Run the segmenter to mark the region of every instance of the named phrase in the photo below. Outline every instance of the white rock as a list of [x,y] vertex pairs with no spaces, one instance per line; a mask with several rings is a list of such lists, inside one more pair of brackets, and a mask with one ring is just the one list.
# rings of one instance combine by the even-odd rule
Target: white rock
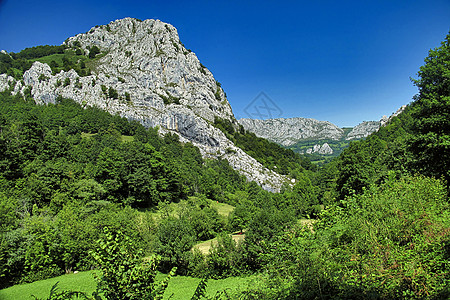
[[[81,77],[73,70],[52,75],[51,67],[36,61],[24,75],[25,87],[19,81],[15,86],[13,94],[22,93],[27,85],[32,87],[31,93],[37,103],[41,104],[54,103],[58,96],[71,99],[85,106],[94,106],[130,119],[138,121],[148,127],[159,126],[161,133],[172,132],[179,135],[182,142],[191,142],[199,148],[203,156],[213,158],[221,157],[228,160],[231,166],[246,176],[250,180],[256,181],[267,190],[278,191],[287,178],[267,169],[232,143],[222,132],[211,125],[215,117],[228,120],[237,126],[231,107],[223,91],[218,85],[210,71],[202,66],[194,53],[187,50],[182,44],[174,27],[158,20],[149,20],[141,21],[130,18],[125,18],[100,27],[92,28],[88,33],[75,35],[65,42],[69,47],[78,42],[85,53],[94,45],[100,48],[104,55],[96,58],[92,71],[92,75]],[[120,99],[111,99],[103,94],[102,85],[117,90]],[[125,93],[129,94],[131,101],[125,101]],[[68,79],[70,84],[65,84]],[[225,149],[235,150],[230,152]]]
[[327,121],[319,121],[314,119],[302,118],[290,118],[286,119],[282,118],[261,120],[257,119],[248,119],[244,118],[239,120],[239,123],[247,130],[256,134],[257,136],[262,137],[284,146],[289,146],[294,144],[300,140],[307,139],[327,139],[338,140],[342,138],[344,134],[343,130],[335,125]]

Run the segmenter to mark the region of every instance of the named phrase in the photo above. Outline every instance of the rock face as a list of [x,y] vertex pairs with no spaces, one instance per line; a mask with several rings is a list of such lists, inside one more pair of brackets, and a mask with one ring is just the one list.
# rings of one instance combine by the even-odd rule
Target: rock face
[[356,126],[349,132],[345,138],[346,140],[350,140],[361,139],[366,137],[379,129],[381,125],[381,121],[365,121]]
[[403,106],[389,117],[384,116],[380,121],[365,121],[356,126],[349,131],[346,131],[327,121],[320,121],[313,119],[297,118],[281,119],[268,119],[264,120],[256,119],[240,119],[239,122],[245,129],[271,141],[282,145],[288,147],[299,142],[317,142],[314,146],[303,151],[299,151],[299,153],[331,155],[335,152],[328,143],[323,143],[323,140],[344,141],[358,140],[366,137],[388,123],[394,117],[402,112],[407,106]]
[[317,153],[323,155],[332,155],[334,151],[333,150],[329,145],[328,143],[324,143],[323,145],[316,144],[313,148],[310,148],[306,150],[306,153],[309,154]]
[[279,144],[286,146],[292,145],[300,140],[305,139],[318,140],[327,139],[340,140],[344,134],[343,129],[339,128],[335,125],[327,121],[317,121],[319,120],[305,118],[271,119],[262,120],[258,119],[248,119],[244,118],[239,120],[239,123],[247,130],[256,134],[257,136],[262,137]]
[[[174,27],[158,20],[148,20],[142,21],[130,18],[124,18],[103,26],[96,26],[86,33],[77,35],[66,40],[65,44],[70,47],[77,47],[87,55],[94,45],[100,49],[101,54],[90,63],[91,75],[81,77],[73,70],[52,75],[52,69],[46,64],[36,62],[24,75],[24,84],[4,75],[0,75],[0,91],[14,86],[13,94],[23,93],[26,88],[31,88],[31,93],[37,103],[41,104],[54,103],[58,96],[72,99],[84,106],[94,106],[129,119],[138,121],[147,127],[159,126],[161,134],[169,132],[177,134],[182,142],[191,142],[199,148],[204,157],[221,158],[227,159],[232,167],[244,174],[249,180],[256,181],[267,190],[278,191],[287,178],[267,169],[231,142],[222,132],[211,125],[215,117],[226,119],[237,126],[231,107],[220,85],[214,78],[211,72],[202,65],[194,53],[186,49],[179,39],[177,31]],[[112,88],[117,92],[118,97],[109,97],[105,90]]]

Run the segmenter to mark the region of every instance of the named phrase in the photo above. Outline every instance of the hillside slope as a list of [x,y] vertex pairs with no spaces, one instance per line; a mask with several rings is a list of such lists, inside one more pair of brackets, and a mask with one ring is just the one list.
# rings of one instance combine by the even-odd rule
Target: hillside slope
[[159,127],[161,135],[169,132],[179,135],[182,142],[191,142],[199,148],[204,157],[221,158],[228,160],[231,166],[252,181],[255,181],[266,189],[278,191],[287,178],[266,168],[230,141],[225,134],[213,126],[215,117],[226,120],[237,126],[231,107],[220,85],[214,78],[211,72],[202,65],[194,53],[184,47],[179,39],[177,31],[174,27],[158,20],[141,20],[125,18],[106,25],[93,27],[89,32],[69,38],[63,43],[69,50],[79,54],[74,60],[84,66],[83,72],[78,72],[72,68],[67,67],[57,72],[51,66],[54,61],[46,62],[52,59],[37,59],[23,75],[23,80],[18,80],[5,74],[0,75],[0,91],[11,89],[13,94],[29,94],[40,104],[54,103],[59,96],[72,99],[86,107],[97,107],[131,120],[135,120],[148,127]]

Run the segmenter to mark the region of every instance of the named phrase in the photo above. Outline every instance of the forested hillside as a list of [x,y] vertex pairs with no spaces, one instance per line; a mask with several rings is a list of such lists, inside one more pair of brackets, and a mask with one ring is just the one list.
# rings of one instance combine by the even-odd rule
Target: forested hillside
[[391,120],[389,124],[362,141],[354,142],[337,158],[321,169],[319,182],[322,202],[328,204],[312,230],[304,227],[292,227],[267,245],[264,256],[266,273],[261,287],[249,289],[245,296],[249,299],[448,299],[450,295],[450,234],[449,175],[450,149],[449,145],[450,71],[450,34],[438,48],[431,50],[413,83],[419,88],[419,93],[405,111]]
[[[90,269],[96,265],[89,253],[96,245],[96,240],[103,235],[103,227],[113,231],[119,230],[128,236],[137,248],[143,248],[146,255],[158,251],[162,260],[160,267],[165,271],[177,265],[179,274],[199,274],[208,269],[210,265],[198,266],[194,262],[190,250],[196,241],[210,239],[220,233],[250,228],[253,217],[268,209],[277,213],[285,220],[303,216],[319,209],[317,196],[302,199],[288,187],[282,194],[271,194],[233,170],[225,160],[203,160],[199,150],[190,143],[182,144],[175,135],[158,136],[157,129],[146,129],[139,124],[94,108],[84,108],[70,100],[60,98],[57,104],[36,105],[32,99],[9,95],[9,91],[0,95],[1,133],[0,137],[1,157],[0,167],[2,188],[0,209],[2,239],[0,256],[3,287],[14,283],[32,281],[75,270]],[[186,207],[176,218],[166,215],[156,221],[151,214],[168,203],[182,201]],[[221,218],[206,199],[229,203],[237,207],[228,219]],[[304,182],[310,182],[309,173],[298,164],[295,172],[299,182],[293,189],[304,189]],[[229,266],[217,273],[239,272]],[[167,238],[177,244],[167,248]],[[280,223],[270,226],[286,226]],[[289,209],[288,215],[281,212]],[[177,240],[181,234],[183,241]]]

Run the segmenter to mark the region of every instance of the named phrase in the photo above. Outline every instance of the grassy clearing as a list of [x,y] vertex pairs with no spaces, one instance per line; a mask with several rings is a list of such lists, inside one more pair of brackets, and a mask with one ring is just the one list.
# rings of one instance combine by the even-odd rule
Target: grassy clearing
[[[214,245],[217,245],[217,238],[214,238],[203,242],[201,242],[193,246],[195,247],[192,248],[198,249],[201,253],[205,255],[210,253],[209,252],[210,248]],[[233,234],[231,235],[232,239],[237,243],[235,244],[241,243],[243,242],[245,238],[245,234]]]
[[[69,274],[49,279],[26,284],[16,285],[0,291],[0,300],[24,300],[33,299],[30,295],[34,295],[39,298],[46,298],[49,294],[50,288],[58,281],[58,290],[72,290],[81,291],[91,295],[96,287],[96,282],[92,275],[94,271],[88,271],[75,274]],[[184,276],[176,276],[170,280],[168,287],[164,295],[164,299],[190,299],[201,279]],[[232,277],[225,279],[208,281],[207,294],[212,296],[219,292],[224,290],[231,291],[241,290],[247,286],[252,277]],[[167,274],[158,273],[156,280],[159,281],[165,278]]]
[[[152,216],[156,219],[160,219],[162,215],[167,215],[174,217],[178,217],[181,211],[185,208],[187,204],[187,200],[181,200],[180,202],[176,203],[173,202],[168,204],[162,210],[157,210],[152,212]],[[228,217],[229,214],[234,210],[234,206],[229,205],[224,203],[219,203],[216,201],[208,200],[209,205],[213,208],[217,210],[218,214],[224,217]],[[197,197],[189,197],[189,201],[193,201],[195,203]]]
[[216,209],[219,214],[225,217],[229,217],[227,216],[233,211],[235,207],[228,204],[222,203],[218,203],[220,202],[210,200],[210,204],[212,208]]
[[84,272],[80,272],[76,274],[69,274],[49,279],[38,281],[32,283],[17,285],[1,290],[0,291],[0,300],[22,300],[33,299],[30,295],[34,295],[39,298],[44,298],[48,297],[51,287],[58,281],[58,290],[74,290],[86,292],[90,295],[96,289],[96,283],[93,277],[93,271],[88,271]]
[[63,63],[63,61],[62,60],[65,55],[66,54],[54,54],[50,55],[34,59],[29,60],[32,61],[38,61],[42,63],[50,64],[52,60],[53,61],[54,61],[59,64],[57,65],[62,65]]
[[90,133],[82,132],[81,134],[81,138],[86,138],[84,139],[90,138],[98,134],[96,133]]
[[306,227],[310,230],[312,231],[310,232],[314,232],[314,223],[315,223],[318,221],[314,219],[300,219],[299,221],[298,219],[298,224],[300,224]]
[[[125,143],[126,142],[133,142],[134,140],[134,136],[121,135],[120,138],[121,142]],[[81,135],[81,137],[86,139],[91,138],[97,135],[99,133],[90,133],[82,132]]]
[[132,142],[134,141],[134,137],[133,136],[121,135],[121,141],[124,142]]
[[[190,299],[194,293],[197,286],[201,279],[192,277],[180,276],[172,278],[164,295],[163,299],[180,300]],[[207,285],[207,295],[212,296],[217,295],[215,294],[224,290],[227,292],[234,292],[245,289],[248,285],[252,277],[231,277],[225,279],[215,280],[209,279]],[[160,278],[160,279],[164,278],[163,273]]]

